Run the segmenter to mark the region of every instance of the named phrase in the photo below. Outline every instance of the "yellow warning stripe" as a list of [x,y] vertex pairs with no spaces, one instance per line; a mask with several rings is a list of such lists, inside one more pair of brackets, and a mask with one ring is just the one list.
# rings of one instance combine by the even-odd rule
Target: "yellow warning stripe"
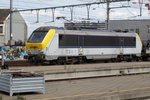
[[142,46],[142,42],[139,35],[136,33],[135,33],[137,38],[140,42],[141,47]]
[[48,44],[50,43],[54,36],[56,32],[56,29],[50,29],[46,36],[45,37],[42,42],[42,48],[40,49],[45,49]]

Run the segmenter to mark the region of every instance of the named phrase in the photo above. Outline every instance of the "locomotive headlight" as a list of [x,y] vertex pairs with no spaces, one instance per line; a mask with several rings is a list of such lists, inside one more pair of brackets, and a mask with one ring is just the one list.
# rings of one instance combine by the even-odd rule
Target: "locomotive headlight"
[[43,50],[39,50],[39,54],[44,54],[44,51]]
[[40,54],[44,54],[44,52],[42,51],[40,51]]

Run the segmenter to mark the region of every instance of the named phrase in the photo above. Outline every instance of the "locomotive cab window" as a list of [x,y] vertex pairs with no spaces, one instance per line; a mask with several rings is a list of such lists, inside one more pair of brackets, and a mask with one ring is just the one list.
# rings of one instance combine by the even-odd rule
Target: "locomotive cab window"
[[34,31],[30,37],[28,41],[29,42],[34,42],[32,43],[36,42],[34,43],[42,42],[47,33],[47,31]]

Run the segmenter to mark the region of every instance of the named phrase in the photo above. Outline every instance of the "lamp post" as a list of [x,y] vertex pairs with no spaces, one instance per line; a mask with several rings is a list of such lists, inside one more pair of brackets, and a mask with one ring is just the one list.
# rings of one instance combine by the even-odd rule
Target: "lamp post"
[[12,39],[12,0],[10,0],[10,47],[11,49]]

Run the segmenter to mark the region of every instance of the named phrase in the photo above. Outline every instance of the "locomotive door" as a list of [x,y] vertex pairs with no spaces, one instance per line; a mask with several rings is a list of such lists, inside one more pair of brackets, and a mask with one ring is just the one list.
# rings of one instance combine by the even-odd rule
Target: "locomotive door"
[[124,38],[120,37],[122,38],[119,38],[119,45],[120,43],[119,49],[119,53],[122,55],[124,51]]
[[83,51],[84,41],[84,36],[78,36],[78,55],[83,55]]

